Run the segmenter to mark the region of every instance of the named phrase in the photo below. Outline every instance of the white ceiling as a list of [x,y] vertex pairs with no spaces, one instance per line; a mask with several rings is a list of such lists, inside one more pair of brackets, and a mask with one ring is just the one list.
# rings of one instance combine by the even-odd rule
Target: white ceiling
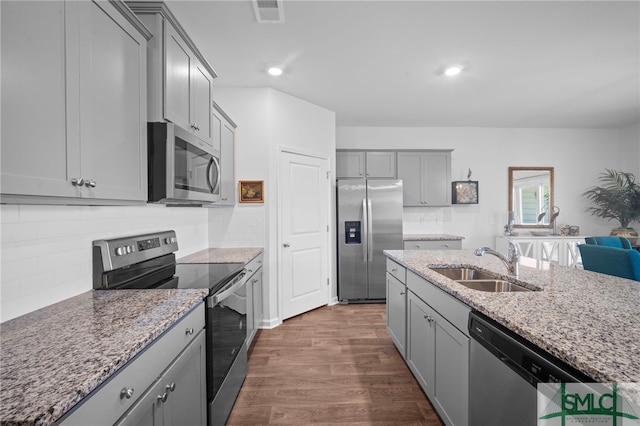
[[[213,87],[246,86],[268,86],[336,112],[337,126],[408,126],[602,128],[623,127],[640,121],[640,1],[342,1],[284,0],[284,24],[257,23],[251,1],[245,0],[223,1],[195,1],[177,0],[166,3],[218,74]],[[455,80],[441,75],[444,66],[458,62],[467,68]],[[278,65],[285,70],[278,79],[267,75],[266,68]]]

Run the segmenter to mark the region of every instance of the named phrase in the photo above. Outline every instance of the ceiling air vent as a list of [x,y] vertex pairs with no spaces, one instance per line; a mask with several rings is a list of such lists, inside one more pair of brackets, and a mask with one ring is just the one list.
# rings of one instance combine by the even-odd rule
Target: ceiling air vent
[[258,23],[284,23],[284,17],[282,0],[253,0],[253,4],[256,17]]

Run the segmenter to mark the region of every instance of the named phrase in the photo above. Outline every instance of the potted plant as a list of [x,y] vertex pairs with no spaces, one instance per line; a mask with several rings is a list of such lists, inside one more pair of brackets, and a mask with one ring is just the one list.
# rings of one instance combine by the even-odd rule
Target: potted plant
[[583,195],[596,205],[586,209],[593,215],[605,219],[616,219],[621,226],[612,230],[611,235],[617,235],[629,238],[634,245],[639,234],[633,228],[629,227],[630,223],[640,219],[640,185],[635,182],[635,176],[631,173],[618,171],[605,168],[606,172],[600,174],[598,179],[602,186],[595,186],[588,189]]

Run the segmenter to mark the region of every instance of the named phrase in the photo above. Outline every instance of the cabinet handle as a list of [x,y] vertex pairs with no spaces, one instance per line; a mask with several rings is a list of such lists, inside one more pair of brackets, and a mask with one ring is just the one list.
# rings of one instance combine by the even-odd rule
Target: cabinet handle
[[134,388],[130,388],[126,387],[120,391],[120,399],[125,399],[123,398],[129,399],[133,396],[134,392]]
[[252,279],[252,284],[254,284],[258,282],[258,279],[254,279],[253,281]]
[[168,396],[167,392],[166,392],[161,395],[158,395],[157,398],[158,401],[163,403],[167,401]]
[[77,186],[83,186],[85,182],[83,178],[79,177],[81,178],[73,178],[71,181],[72,185]]
[[165,388],[167,391],[173,392],[174,391],[176,386],[175,387],[175,382],[173,382],[169,385],[166,385]]
[[92,188],[96,187],[96,182],[92,179],[85,181],[85,183],[86,187],[90,187]]
[[398,270],[396,268],[392,268],[391,271],[391,272],[395,272]]
[[416,247],[419,248],[422,246],[420,244],[416,244]]
[[405,295],[405,292],[400,292],[401,297],[403,295]]
[[194,329],[192,328],[187,328],[186,331],[186,335],[193,335],[194,333]]
[[289,243],[285,243],[284,242],[283,247],[287,248],[291,246],[290,245]]

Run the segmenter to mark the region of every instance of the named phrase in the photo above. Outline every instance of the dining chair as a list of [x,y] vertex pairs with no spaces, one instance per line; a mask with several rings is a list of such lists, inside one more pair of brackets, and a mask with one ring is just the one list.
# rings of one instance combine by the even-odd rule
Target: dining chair
[[589,244],[579,244],[578,248],[580,252],[584,269],[595,272],[640,281],[640,254],[637,250]]
[[585,237],[585,242],[588,244],[621,248],[626,249],[631,249],[632,246],[628,238],[616,236],[594,236],[592,237]]

